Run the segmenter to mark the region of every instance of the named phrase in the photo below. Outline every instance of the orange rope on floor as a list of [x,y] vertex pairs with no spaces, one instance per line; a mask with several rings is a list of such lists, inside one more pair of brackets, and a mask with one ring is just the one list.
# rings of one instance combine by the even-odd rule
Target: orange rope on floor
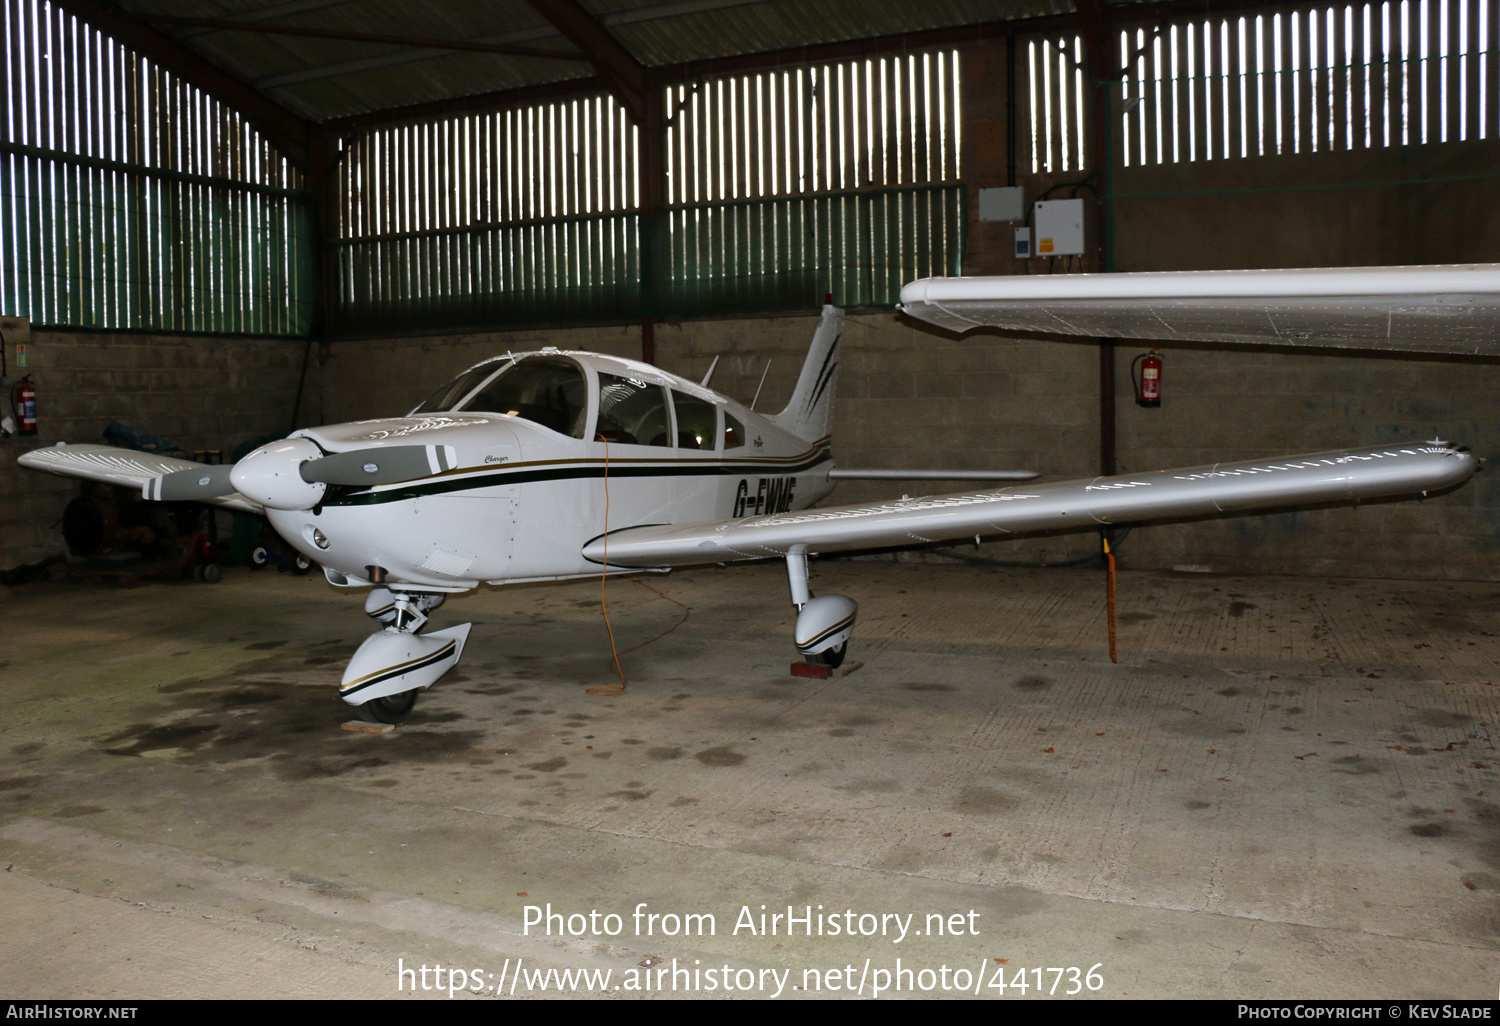
[[690,617],[690,608],[678,600],[664,593],[641,580],[637,579],[633,583],[645,588],[660,597],[679,606],[683,611],[682,617],[670,627],[656,635],[618,654],[620,655],[629,654],[652,643],[670,634],[683,624]]
[[1111,661],[1117,663],[1116,598],[1116,571],[1115,558],[1109,547],[1108,540],[1104,538],[1103,543],[1104,552],[1107,562],[1107,607],[1109,650]]
[[605,443],[604,479],[605,512],[604,516],[603,553],[603,568],[601,572],[601,608],[610,640],[614,667],[620,681],[619,686],[599,686],[587,688],[586,694],[606,696],[621,694],[627,687],[616,646],[615,640],[608,616],[605,592],[606,588],[608,564],[608,543],[609,493],[608,481],[609,453],[608,441],[601,433],[600,437]]

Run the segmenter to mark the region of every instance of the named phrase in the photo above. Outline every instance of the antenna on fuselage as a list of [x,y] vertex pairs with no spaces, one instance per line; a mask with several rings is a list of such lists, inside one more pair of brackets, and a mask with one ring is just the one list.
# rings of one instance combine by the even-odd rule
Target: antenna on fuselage
[[768,359],[765,369],[754,397],[749,408],[753,411],[769,371],[771,360]]
[[716,355],[713,360],[709,368],[700,383],[700,387],[707,387],[720,359],[720,355]]

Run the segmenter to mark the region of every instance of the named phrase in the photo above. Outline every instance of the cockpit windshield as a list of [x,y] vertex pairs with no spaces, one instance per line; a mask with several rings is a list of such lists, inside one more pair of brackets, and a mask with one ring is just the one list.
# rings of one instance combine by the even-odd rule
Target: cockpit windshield
[[523,358],[489,382],[473,399],[463,404],[465,412],[491,412],[524,418],[565,435],[583,438],[587,419],[587,380],[581,367],[571,359],[548,356],[531,356]]
[[[497,413],[527,419],[557,432],[577,438],[583,438],[587,417],[587,381],[582,368],[574,360],[556,356],[531,355],[513,361],[507,358],[482,364],[465,372],[441,388],[415,410],[413,414],[445,412]],[[464,400],[482,385],[472,399]]]
[[503,366],[511,362],[509,358],[503,357],[484,362],[463,372],[443,385],[412,411],[411,415],[447,412],[454,410],[457,404],[488,378],[492,376]]

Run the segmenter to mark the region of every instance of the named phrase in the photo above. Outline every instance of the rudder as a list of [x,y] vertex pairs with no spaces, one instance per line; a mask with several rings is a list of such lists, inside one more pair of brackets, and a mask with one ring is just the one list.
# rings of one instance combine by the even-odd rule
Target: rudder
[[832,305],[830,296],[823,309],[820,323],[815,333],[795,389],[785,409],[769,419],[779,427],[809,441],[818,441],[829,436],[832,420],[832,409],[839,358],[839,349],[844,323],[843,310]]

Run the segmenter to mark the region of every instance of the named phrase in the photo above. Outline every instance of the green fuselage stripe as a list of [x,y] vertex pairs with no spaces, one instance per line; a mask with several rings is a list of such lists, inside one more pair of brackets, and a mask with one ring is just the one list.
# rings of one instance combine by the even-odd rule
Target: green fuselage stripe
[[[581,465],[558,464],[510,471],[502,469],[476,476],[425,478],[405,486],[379,491],[362,491],[330,497],[323,504],[328,507],[371,505],[408,500],[426,496],[540,481],[604,478],[606,466],[600,461]],[[832,459],[830,450],[824,449],[812,457],[791,465],[768,462],[729,464],[674,464],[639,466],[610,463],[607,474],[613,478],[690,477],[764,475],[792,475],[806,471]]]

